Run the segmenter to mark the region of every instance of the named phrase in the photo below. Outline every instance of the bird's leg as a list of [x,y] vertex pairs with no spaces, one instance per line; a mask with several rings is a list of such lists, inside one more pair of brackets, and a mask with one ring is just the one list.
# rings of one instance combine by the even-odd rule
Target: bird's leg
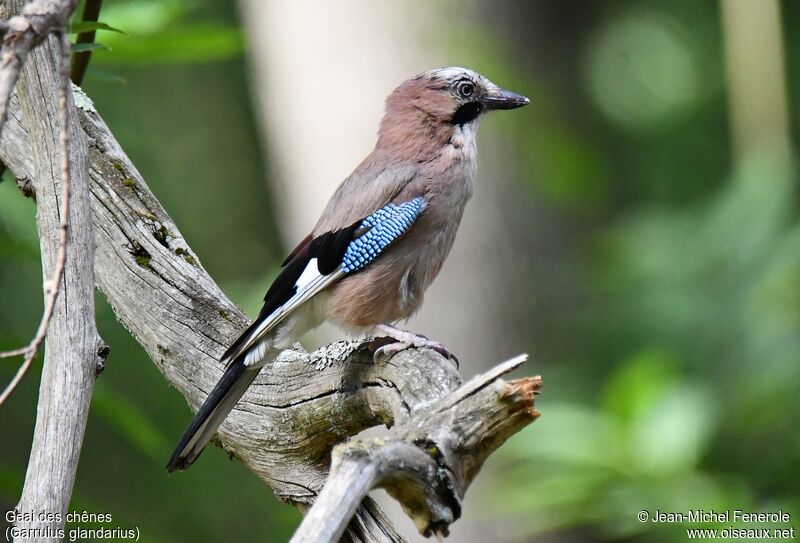
[[375,328],[395,341],[383,345],[376,349],[374,353],[374,360],[377,361],[380,357],[384,356],[388,358],[397,353],[412,347],[421,348],[427,348],[437,352],[455,363],[457,368],[459,364],[458,359],[445,347],[441,343],[431,340],[427,337],[403,330],[387,324],[379,324]]

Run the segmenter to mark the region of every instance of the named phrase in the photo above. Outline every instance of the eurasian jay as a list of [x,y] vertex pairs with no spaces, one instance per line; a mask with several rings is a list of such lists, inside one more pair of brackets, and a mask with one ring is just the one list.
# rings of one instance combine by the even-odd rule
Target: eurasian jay
[[436,277],[453,244],[466,203],[472,195],[476,166],[476,130],[479,117],[489,110],[518,108],[529,103],[529,99],[502,89],[468,68],[451,67],[428,71],[404,82],[388,96],[375,148],[333,194],[312,232],[283,261],[283,268],[267,292],[261,313],[221,357],[228,367],[184,433],[167,466],[169,472],[191,466],[262,368],[307,332],[327,320],[350,330],[378,331],[395,341],[378,348],[375,357],[389,355],[412,346],[432,348],[453,359],[441,344],[391,326],[395,322],[411,317],[420,307],[426,289]]

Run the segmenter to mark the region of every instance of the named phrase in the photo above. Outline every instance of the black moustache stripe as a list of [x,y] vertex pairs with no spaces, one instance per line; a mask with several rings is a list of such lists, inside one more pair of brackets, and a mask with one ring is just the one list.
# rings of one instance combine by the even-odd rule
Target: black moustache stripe
[[451,119],[451,123],[454,125],[462,125],[473,121],[480,115],[483,110],[483,106],[481,102],[473,101],[462,105],[458,108]]

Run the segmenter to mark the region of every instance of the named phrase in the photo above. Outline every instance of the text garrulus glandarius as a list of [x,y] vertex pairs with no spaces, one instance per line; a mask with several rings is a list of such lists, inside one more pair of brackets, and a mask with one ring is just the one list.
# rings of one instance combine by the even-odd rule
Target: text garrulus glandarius
[[452,246],[466,205],[472,194],[476,167],[476,127],[482,113],[497,109],[512,109],[528,104],[528,98],[501,89],[481,75],[465,68],[451,67],[428,71],[404,82],[388,97],[375,148],[334,193],[311,233],[299,243],[284,262],[282,271],[268,290],[259,316],[222,356],[229,366],[186,430],[167,465],[168,470],[184,469],[193,463],[261,369],[304,334],[326,320],[349,329],[376,330],[396,341],[376,350],[376,356],[389,355],[412,346],[432,348],[449,357],[453,356],[440,344],[391,325],[412,315],[420,308],[424,292],[437,275]]

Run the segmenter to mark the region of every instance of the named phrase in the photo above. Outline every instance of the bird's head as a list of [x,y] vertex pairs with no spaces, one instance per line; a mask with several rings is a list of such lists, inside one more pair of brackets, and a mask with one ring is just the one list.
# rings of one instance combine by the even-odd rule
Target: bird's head
[[410,150],[433,149],[446,143],[457,128],[473,125],[485,112],[502,109],[514,109],[529,104],[528,98],[501,88],[483,76],[469,69],[458,67],[448,67],[430,70],[405,81],[390,94],[386,102],[386,111],[379,133],[379,144],[406,147]]

